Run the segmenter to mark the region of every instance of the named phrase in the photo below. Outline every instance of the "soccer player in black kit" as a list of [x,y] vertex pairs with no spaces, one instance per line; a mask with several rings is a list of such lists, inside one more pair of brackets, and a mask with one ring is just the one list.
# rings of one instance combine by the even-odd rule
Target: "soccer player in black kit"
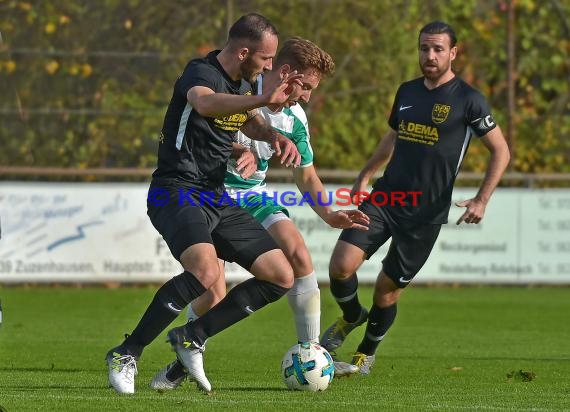
[[177,81],[165,117],[158,153],[158,166],[153,175],[147,200],[148,214],[152,223],[165,240],[174,257],[182,264],[184,271],[161,286],[133,332],[118,346],[109,351],[106,358],[109,369],[109,382],[118,393],[134,393],[134,380],[137,372],[136,363],[142,352],[178,315],[192,300],[206,291],[220,276],[218,258],[237,262],[255,276],[234,287],[219,304],[193,323],[170,330],[168,338],[179,359],[202,390],[211,391],[211,385],[204,372],[202,352],[206,339],[245,318],[255,311],[283,296],[293,284],[293,271],[284,254],[266,230],[246,211],[223,197],[226,166],[232,150],[232,138],[239,128],[250,138],[271,142],[282,163],[295,166],[299,164],[300,156],[292,141],[277,133],[255,112],[256,108],[286,102],[301,76],[295,73],[284,75],[280,84],[260,95],[253,95],[251,84],[263,71],[271,70],[278,43],[278,32],[271,22],[261,15],[252,13],[241,17],[230,29],[227,43],[223,49],[211,52],[204,58],[190,61]]
[[[450,66],[457,54],[456,35],[447,23],[436,21],[425,25],[419,32],[419,62],[423,77],[403,83],[397,91],[389,120],[390,128],[360,173],[352,189],[352,193],[363,192],[374,173],[382,165],[388,162],[383,176],[375,182],[370,197],[362,202],[360,209],[370,217],[369,230],[365,232],[348,229],[343,230],[333,252],[329,265],[330,289],[343,314],[321,335],[321,344],[331,352],[341,346],[347,334],[363,323],[367,322],[364,336],[352,358],[352,363],[359,366],[361,374],[369,374],[374,361],[377,348],[395,319],[397,302],[403,290],[412,280],[427,260],[438,236],[441,226],[447,222],[454,182],[473,134],[480,139],[491,155],[485,176],[475,197],[456,205],[467,208],[457,223],[479,223],[484,216],[485,208],[509,162],[509,150],[501,130],[494,121],[485,99],[481,94],[453,73]],[[358,283],[356,272],[365,259],[370,258],[391,237],[391,243],[375,285],[372,308],[368,311],[360,304],[357,293]],[[398,201],[381,207],[385,195],[394,192],[419,192],[416,203],[409,200],[402,206]]]

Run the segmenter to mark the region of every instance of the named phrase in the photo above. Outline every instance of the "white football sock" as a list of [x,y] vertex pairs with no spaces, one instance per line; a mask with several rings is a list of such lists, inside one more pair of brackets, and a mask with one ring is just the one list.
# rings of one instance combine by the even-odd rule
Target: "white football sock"
[[294,316],[298,340],[301,342],[309,341],[318,343],[320,330],[320,291],[318,287],[316,275],[313,271],[311,274],[300,278],[295,278],[293,287],[289,291],[287,295],[289,303],[294,313]]

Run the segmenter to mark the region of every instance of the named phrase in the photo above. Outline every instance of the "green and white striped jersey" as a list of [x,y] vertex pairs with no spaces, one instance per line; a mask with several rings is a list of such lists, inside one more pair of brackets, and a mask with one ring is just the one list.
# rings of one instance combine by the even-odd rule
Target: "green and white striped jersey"
[[[273,112],[266,107],[259,109],[260,113],[271,125],[276,130],[294,142],[301,156],[301,162],[299,167],[306,167],[313,164],[313,152],[310,142],[310,136],[306,114],[301,105],[297,104],[289,108],[285,108],[278,112]],[[237,132],[237,142],[250,148],[258,157],[258,165],[257,170],[249,179],[243,179],[236,170],[236,161],[232,158],[228,164],[224,182],[228,194],[234,198],[237,197],[238,192],[245,192],[250,191],[261,193],[266,190],[266,185],[265,181],[268,168],[268,161],[275,152],[269,143],[249,139],[244,133]]]

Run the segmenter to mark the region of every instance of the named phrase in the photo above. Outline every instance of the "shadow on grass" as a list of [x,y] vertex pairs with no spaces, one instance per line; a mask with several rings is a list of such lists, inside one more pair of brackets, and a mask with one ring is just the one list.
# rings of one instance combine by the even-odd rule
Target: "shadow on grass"
[[58,368],[53,365],[49,366],[43,367],[0,367],[0,371],[7,372],[44,372],[48,371],[59,372],[67,372],[74,373],[78,372],[95,371],[100,369],[90,369],[82,368],[78,369],[66,368]]
[[[557,357],[526,357],[522,356],[518,357],[498,356],[470,356],[458,355],[452,357],[454,361],[465,360],[488,361],[540,361],[551,362],[570,361],[570,357],[565,356]],[[416,355],[412,356],[398,355],[391,355],[386,357],[386,359],[407,359],[411,360],[422,359],[431,360],[440,359],[440,356],[426,356]]]
[[278,393],[287,392],[294,392],[286,388],[280,388],[276,387],[272,388],[264,387],[235,387],[223,386],[225,387],[220,387],[219,391],[226,391],[249,392],[280,392]]
[[11,390],[20,392],[25,391],[31,392],[32,391],[46,390],[50,389],[57,390],[64,390],[68,391],[89,389],[92,390],[98,390],[107,389],[107,387],[99,385],[39,385],[27,384],[25,385],[3,385],[2,390],[7,392]]

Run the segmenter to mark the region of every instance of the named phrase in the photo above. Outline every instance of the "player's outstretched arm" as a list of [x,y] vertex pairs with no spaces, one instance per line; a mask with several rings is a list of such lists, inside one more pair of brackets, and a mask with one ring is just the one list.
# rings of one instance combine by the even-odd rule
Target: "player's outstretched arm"
[[201,116],[208,117],[212,117],[227,116],[239,113],[243,113],[266,105],[266,97],[259,95],[235,95],[224,93],[216,93],[210,88],[203,86],[193,86],[187,93],[187,99],[192,108],[198,112]]
[[293,72],[283,77],[278,85],[274,88],[261,95],[236,95],[225,93],[217,93],[208,87],[204,86],[195,86],[189,89],[186,96],[189,103],[201,116],[208,117],[227,116],[239,113],[243,113],[257,108],[269,105],[281,105],[286,102],[293,91],[296,84],[303,85],[300,79],[304,76]]
[[510,160],[510,154],[508,146],[500,128],[497,126],[480,139],[489,151],[491,155],[485,176],[477,194],[474,198],[455,203],[459,207],[465,207],[466,210],[457,222],[458,226],[461,222],[478,224],[483,218],[486,206],[506,169]]
[[329,201],[328,196],[320,179],[317,174],[313,165],[294,169],[294,177],[297,187],[302,192],[303,197],[311,199],[310,205],[317,215],[332,227],[340,229],[346,229],[351,228],[363,230],[368,230],[369,218],[366,214],[358,210],[341,210],[335,211],[328,205]]

